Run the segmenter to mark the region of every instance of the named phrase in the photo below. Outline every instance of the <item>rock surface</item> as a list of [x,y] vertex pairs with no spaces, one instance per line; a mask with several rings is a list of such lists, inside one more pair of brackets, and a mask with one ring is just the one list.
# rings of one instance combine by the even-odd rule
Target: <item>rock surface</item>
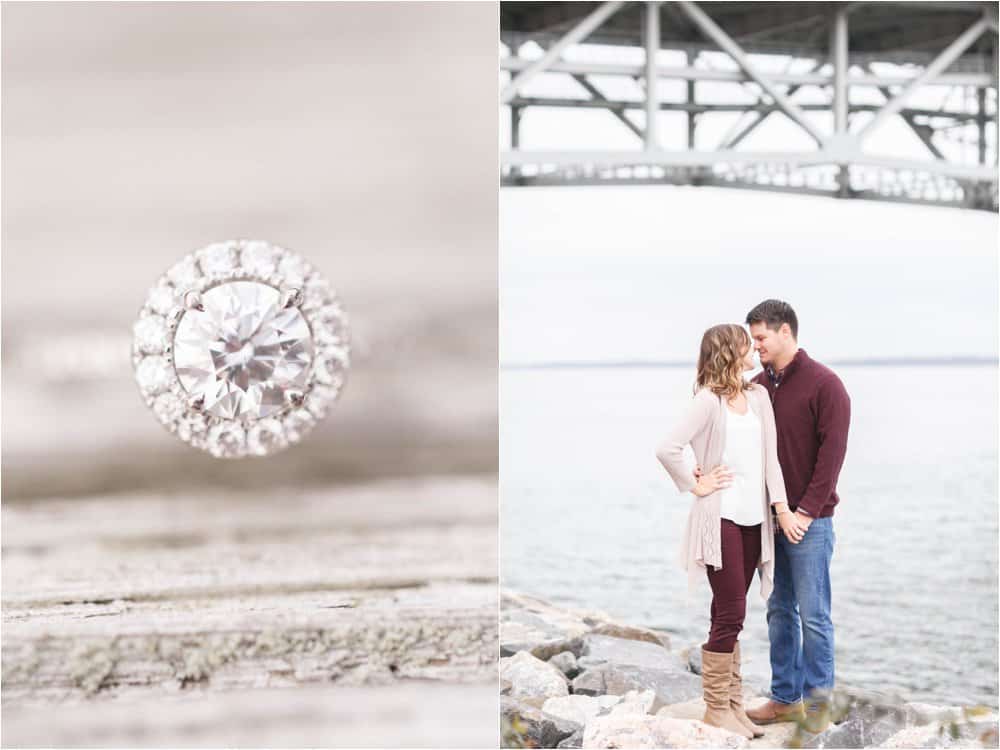
[[[566,691],[545,698],[539,708],[520,703],[533,723],[531,741],[538,747],[583,748],[762,748],[795,747],[824,748],[915,747],[942,748],[997,747],[997,713],[990,711],[969,711],[962,708],[905,702],[874,693],[839,686],[827,711],[828,726],[818,733],[788,721],[764,726],[764,736],[751,740],[701,722],[706,709],[702,698],[700,644],[694,644],[678,653],[671,651],[669,638],[652,630],[617,623],[603,613],[587,610],[561,609],[535,598],[505,592],[502,597],[501,636],[505,651],[516,655],[501,661],[501,684],[534,700],[547,689]],[[751,708],[767,700],[762,686],[744,678],[744,703]]]
[[583,748],[746,748],[749,742],[742,736],[695,721],[648,715],[640,716],[600,716],[587,723],[583,736]]
[[570,651],[563,651],[549,658],[547,661],[558,669],[569,678],[575,677],[580,672],[575,655]]
[[656,696],[654,710],[666,705],[687,701],[702,694],[701,677],[679,669],[648,669],[632,666],[603,665],[583,672],[572,681],[573,692],[591,695],[611,694],[616,695],[623,695],[632,690],[652,690]]
[[548,698],[565,696],[569,693],[566,676],[555,667],[539,659],[526,651],[521,651],[512,657],[500,658],[500,679],[511,684],[509,695],[525,703],[540,708]]
[[542,708],[545,713],[582,725],[590,719],[615,707],[622,699],[616,696],[603,696],[567,695],[546,700]]
[[581,669],[586,669],[607,664],[637,666],[642,668],[678,671],[677,659],[663,645],[603,635],[589,634],[583,637],[583,652],[576,662]]
[[562,740],[582,730],[581,725],[546,713],[536,707],[522,701],[505,696],[501,698],[501,717],[503,721],[504,746],[555,748]]

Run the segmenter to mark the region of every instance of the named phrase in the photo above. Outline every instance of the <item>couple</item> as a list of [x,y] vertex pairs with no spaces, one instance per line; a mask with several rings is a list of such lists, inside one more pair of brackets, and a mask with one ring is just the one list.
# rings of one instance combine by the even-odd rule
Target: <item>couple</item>
[[[836,482],[845,456],[851,404],[842,382],[831,370],[810,358],[797,344],[798,320],[790,304],[770,299],[756,306],[745,318],[750,331],[737,324],[718,325],[705,332],[702,340],[693,403],[656,454],[679,489],[695,495],[682,541],[681,560],[692,584],[705,570],[712,592],[710,636],[701,649],[706,723],[752,738],[764,735],[760,725],[807,718],[802,698],[822,717],[822,697],[834,689],[834,640],[829,569],[834,545],[832,518],[837,501]],[[744,622],[747,595],[755,569],[760,573],[762,598],[766,599],[771,671],[771,698],[759,708],[744,711],[738,637]],[[744,380],[744,372],[754,369],[753,355],[756,348],[763,370],[751,383]],[[690,443],[698,464],[693,476],[681,452]]]

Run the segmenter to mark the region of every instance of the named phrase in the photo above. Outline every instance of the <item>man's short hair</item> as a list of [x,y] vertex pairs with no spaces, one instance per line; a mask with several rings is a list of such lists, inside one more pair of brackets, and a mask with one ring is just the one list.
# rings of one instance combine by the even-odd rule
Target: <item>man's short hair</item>
[[793,336],[797,341],[798,329],[798,323],[796,314],[791,306],[786,302],[774,299],[768,299],[755,306],[746,316],[746,325],[752,325],[756,323],[764,323],[768,329],[776,331],[786,322],[789,326]]

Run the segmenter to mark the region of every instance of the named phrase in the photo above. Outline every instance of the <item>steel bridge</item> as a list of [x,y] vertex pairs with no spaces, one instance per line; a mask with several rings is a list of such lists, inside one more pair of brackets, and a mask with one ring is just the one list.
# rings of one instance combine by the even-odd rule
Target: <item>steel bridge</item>
[[[667,184],[710,185],[997,210],[997,2],[625,2],[501,2],[501,105],[510,117],[510,147],[500,152],[503,185]],[[539,109],[600,110],[629,132],[635,147],[614,149],[525,149],[525,114]],[[804,147],[748,148],[784,117],[802,133]],[[905,127],[910,150],[889,148],[871,134],[888,127]],[[728,130],[710,144],[700,133],[711,118],[727,118]],[[676,138],[664,138],[666,117],[685,121]],[[545,91],[546,84],[567,82],[556,96]],[[619,52],[622,59],[608,62],[606,51]],[[627,83],[635,93],[621,94]]]

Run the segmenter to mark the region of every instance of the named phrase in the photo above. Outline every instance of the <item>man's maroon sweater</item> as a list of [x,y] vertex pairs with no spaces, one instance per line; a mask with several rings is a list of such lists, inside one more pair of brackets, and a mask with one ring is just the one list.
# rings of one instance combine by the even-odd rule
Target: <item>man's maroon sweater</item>
[[776,420],[778,457],[784,480],[790,509],[802,511],[814,518],[832,516],[839,499],[835,489],[846,452],[850,414],[850,399],[839,377],[827,367],[811,359],[803,349],[799,349],[793,359],[779,375],[767,366],[753,381],[766,387],[771,397]]

